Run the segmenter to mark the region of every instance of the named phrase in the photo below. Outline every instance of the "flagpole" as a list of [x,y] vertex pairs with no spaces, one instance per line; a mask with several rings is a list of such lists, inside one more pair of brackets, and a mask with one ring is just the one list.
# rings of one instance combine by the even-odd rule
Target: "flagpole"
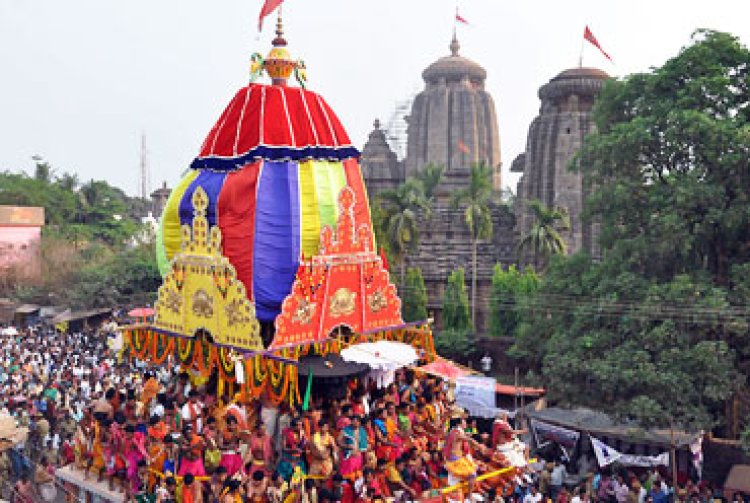
[[459,11],[458,10],[458,1],[456,1],[455,13],[454,20],[453,35],[453,39],[456,39],[457,26],[458,20]]
[[582,68],[582,60],[584,48],[585,37],[582,37],[581,40],[581,45],[579,55],[578,67],[581,68]]

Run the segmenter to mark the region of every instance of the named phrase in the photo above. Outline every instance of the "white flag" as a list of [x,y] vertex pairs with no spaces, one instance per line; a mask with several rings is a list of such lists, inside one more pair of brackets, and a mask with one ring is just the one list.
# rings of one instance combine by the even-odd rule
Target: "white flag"
[[613,449],[594,437],[590,437],[595,454],[600,467],[606,466],[616,461],[621,457],[621,453],[614,449]]

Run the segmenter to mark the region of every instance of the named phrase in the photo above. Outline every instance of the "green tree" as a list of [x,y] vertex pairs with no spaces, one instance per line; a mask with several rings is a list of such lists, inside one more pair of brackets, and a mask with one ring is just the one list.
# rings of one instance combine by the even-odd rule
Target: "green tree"
[[552,255],[564,255],[567,250],[565,242],[559,231],[570,229],[570,222],[568,214],[560,209],[548,208],[538,200],[532,200],[525,203],[533,215],[534,221],[530,229],[521,238],[518,244],[519,253],[530,249],[534,256],[534,266],[542,271]]
[[658,69],[606,83],[594,109],[597,133],[588,136],[574,164],[593,191],[587,203],[587,217],[601,222],[602,262],[595,262],[584,255],[552,257],[536,298],[526,306],[512,354],[543,376],[553,401],[593,406],[649,425],[718,428],[720,433],[735,437],[742,427],[735,414],[728,414],[739,395],[748,393],[746,361],[750,358],[747,311],[750,264],[750,170],[750,53],[733,35],[699,30],[692,43]]
[[396,259],[391,250],[390,243],[388,238],[386,214],[382,202],[378,196],[372,202],[370,210],[372,223],[376,241],[376,246],[385,253],[388,264],[396,264]]
[[465,276],[463,268],[458,268],[451,272],[448,279],[443,299],[442,322],[442,330],[435,336],[435,345],[438,352],[454,357],[464,358],[472,353],[475,347],[472,331],[473,329],[469,315],[469,302],[465,284]]
[[38,181],[48,185],[52,183],[54,176],[54,172],[50,164],[38,156],[34,156],[35,166],[34,179]]
[[406,258],[408,253],[415,251],[419,241],[419,215],[429,214],[429,207],[425,198],[422,186],[415,180],[411,178],[394,189],[382,192],[378,197],[383,213],[382,217],[384,232],[383,238],[388,242],[388,247],[399,264],[400,272],[400,284],[404,284],[405,278]]
[[492,287],[490,301],[490,314],[489,333],[493,336],[513,336],[521,320],[521,314],[519,310],[519,303],[534,293],[538,287],[538,277],[532,268],[528,268],[522,273],[512,264],[506,271],[501,264],[496,264],[493,270]]
[[640,270],[648,276],[662,278],[697,270],[707,271],[718,284],[728,286],[731,261],[750,259],[750,248],[746,246],[748,238],[748,202],[750,147],[750,52],[734,37],[725,33],[701,30],[694,34],[694,43],[651,73],[635,74],[621,81],[613,80],[603,88],[594,114],[599,134],[591,136],[575,162],[589,182],[598,187],[590,201],[589,214],[602,219],[602,245],[631,262],[640,262]]
[[451,272],[448,278],[443,300],[442,325],[444,329],[449,329],[470,332],[473,328],[469,315],[469,302],[465,285],[465,276],[464,269],[459,267]]
[[481,163],[471,166],[469,185],[455,192],[452,199],[453,207],[462,207],[464,211],[464,220],[471,236],[472,252],[471,314],[472,325],[475,326],[476,319],[477,289],[477,249],[480,241],[491,239],[493,227],[492,222],[492,204],[494,196],[492,181],[493,176],[492,171],[486,164]]
[[402,303],[402,312],[404,320],[409,321],[419,321],[428,319],[427,304],[428,298],[426,288],[421,269],[417,267],[411,267],[407,269],[404,287],[401,293]]
[[[127,197],[124,192],[103,181],[90,181],[81,187],[75,174],[66,173],[58,174],[42,157],[35,157],[34,176],[24,173],[0,172],[0,204],[28,206],[42,206],[45,210],[45,225],[43,229],[41,247],[41,279],[34,281],[3,281],[0,286],[5,294],[39,302],[67,302],[81,279],[80,272],[87,269],[104,271],[103,264],[108,256],[119,257],[121,252],[133,244],[141,226],[136,217],[129,209],[133,207],[133,199]],[[118,276],[131,279],[131,275],[116,270]],[[93,296],[89,302],[106,298]]]
[[67,302],[77,307],[104,307],[127,304],[140,304],[151,296],[155,295],[161,283],[162,279],[156,264],[155,247],[149,244],[145,244],[134,248],[126,249],[114,254],[109,254],[105,257],[81,268],[75,278],[72,287],[68,292]]
[[432,204],[436,195],[436,190],[442,180],[445,169],[443,165],[429,163],[424,166],[416,173],[415,177],[422,185],[424,195],[429,205],[433,205]]

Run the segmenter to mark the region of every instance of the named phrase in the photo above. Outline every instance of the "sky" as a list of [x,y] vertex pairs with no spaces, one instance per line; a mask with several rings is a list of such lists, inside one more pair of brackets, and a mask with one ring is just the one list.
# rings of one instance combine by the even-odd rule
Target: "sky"
[[[257,31],[257,18],[263,0],[0,0],[0,170],[33,170],[32,156],[40,155],[58,171],[76,172],[81,180],[104,179],[133,195],[139,193],[141,138],[145,134],[152,190],[164,182],[173,187],[196,154],[202,141],[236,90],[247,84],[250,54],[269,50],[275,19],[268,18],[262,34]],[[583,65],[601,68],[614,76],[623,76],[658,66],[688,44],[695,28],[709,28],[732,33],[750,45],[750,3],[745,0],[566,0],[458,0],[459,13],[471,23],[457,27],[462,55],[482,64],[488,72],[486,87],[496,103],[502,153],[504,184],[514,189],[518,176],[507,173],[514,158],[524,150],[528,126],[539,111],[538,88],[562,70],[578,65],[583,30],[587,23],[615,64],[610,63],[593,46],[584,46]],[[387,123],[397,103],[422,88],[421,71],[437,58],[448,55],[457,1],[451,0],[285,0],[284,9],[285,32],[291,54],[307,62],[308,88],[321,94],[335,110],[356,146],[362,147],[376,117]]]

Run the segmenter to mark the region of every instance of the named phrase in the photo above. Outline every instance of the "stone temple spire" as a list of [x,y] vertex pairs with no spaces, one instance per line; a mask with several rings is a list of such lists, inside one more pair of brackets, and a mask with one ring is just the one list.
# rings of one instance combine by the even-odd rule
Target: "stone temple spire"
[[[584,185],[582,174],[568,169],[569,162],[582,146],[585,137],[595,129],[592,113],[593,104],[609,75],[600,69],[578,67],[563,71],[541,87],[538,92],[541,103],[539,114],[530,125],[526,144],[528,149],[514,160],[510,171],[523,173],[517,188],[517,228],[522,235],[529,231],[534,222],[534,218],[526,202],[539,199],[545,206],[563,209],[570,215],[571,228],[561,233],[570,254],[584,249],[594,258],[601,257],[598,245],[599,224],[585,221],[582,217],[589,188]],[[530,255],[526,259],[532,260]]]
[[493,169],[493,185],[498,190],[502,188],[500,175],[501,163],[499,135],[494,103],[491,96],[485,89],[486,71],[481,65],[459,54],[460,45],[454,30],[450,46],[450,55],[441,58],[429,65],[422,74],[426,88],[415,97],[408,120],[407,143],[407,155],[405,161],[405,176],[412,176],[425,165],[429,163],[441,165],[445,168],[444,181],[441,188],[444,193],[466,186],[469,180],[471,164],[483,162]]

